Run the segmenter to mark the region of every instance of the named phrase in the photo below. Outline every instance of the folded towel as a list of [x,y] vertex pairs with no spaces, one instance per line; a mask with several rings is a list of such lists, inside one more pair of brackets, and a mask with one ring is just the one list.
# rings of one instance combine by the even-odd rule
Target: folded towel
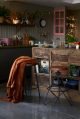
[[26,64],[30,64],[35,65],[37,63],[36,59],[26,56],[21,56],[16,59],[15,60],[12,65],[10,72],[9,77],[7,84],[7,95],[8,101],[14,102],[18,102],[22,101],[23,97],[24,85],[24,80],[23,75],[24,77],[24,71]]

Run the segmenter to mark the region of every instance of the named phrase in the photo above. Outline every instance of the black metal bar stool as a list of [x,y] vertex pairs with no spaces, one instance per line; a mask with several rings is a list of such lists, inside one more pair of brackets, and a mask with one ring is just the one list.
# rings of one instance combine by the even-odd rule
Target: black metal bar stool
[[[49,93],[49,92],[53,94],[56,98],[56,102],[59,101],[60,101],[60,99],[61,95],[65,95],[64,96],[69,103],[71,105],[72,105],[72,101],[70,95],[69,97],[68,90],[69,92],[70,88],[66,87],[67,81],[67,77],[65,78],[63,78],[62,73],[63,72],[57,71],[55,72],[55,76],[52,77],[52,81],[51,85],[46,89],[48,90],[46,95],[46,99],[47,101],[47,97]],[[66,70],[65,68],[64,70]],[[67,92],[67,96],[66,94]],[[56,93],[57,93],[57,94],[56,95]]]
[[62,96],[62,93],[67,100],[70,105],[72,105],[72,101],[68,93],[70,89],[71,88],[66,87],[68,77],[69,73],[69,66],[68,61],[69,53],[68,52],[64,52],[64,50],[60,49],[62,50],[55,50],[51,52],[51,65],[50,69],[51,73],[51,80],[50,78],[51,82],[50,86],[46,89],[48,90],[46,96],[46,101],[49,93],[53,94],[56,98],[56,102],[59,101],[60,101],[60,97]]
[[24,74],[24,79],[25,77],[24,84],[24,95],[31,96],[32,88],[32,84],[33,86],[32,81],[32,66],[34,70],[33,74],[34,72],[35,75],[36,87],[38,92],[39,100],[40,102],[40,96],[41,98],[40,94],[40,90],[39,85],[38,75],[37,68],[36,68],[38,64],[37,63],[35,64],[26,64]]

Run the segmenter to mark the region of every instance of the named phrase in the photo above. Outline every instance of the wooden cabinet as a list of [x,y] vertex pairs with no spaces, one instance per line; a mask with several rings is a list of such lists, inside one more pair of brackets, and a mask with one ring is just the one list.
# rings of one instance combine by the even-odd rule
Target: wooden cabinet
[[55,8],[54,11],[54,35],[64,35],[65,31],[65,9],[64,8],[60,8],[60,9]]
[[[57,61],[54,56],[56,55],[54,55],[52,58],[52,53],[55,54],[59,54],[57,56],[61,55],[60,56],[62,57],[56,57],[61,61],[62,58],[65,60],[61,63],[64,65],[68,65],[69,67],[72,63],[72,65],[80,66],[80,50],[72,49],[64,49],[54,48],[56,49],[50,48],[45,48],[33,47],[32,50],[32,55],[33,57],[38,59],[39,61],[39,65],[41,65],[41,61],[43,62],[44,60],[45,66],[46,67],[42,66],[42,68],[48,68],[47,71],[48,71],[47,74],[44,70],[44,72],[40,72],[39,70],[39,81],[41,86],[45,86],[50,85],[51,81],[52,74],[51,69],[50,67],[54,65],[58,65],[56,64],[60,65],[59,62],[56,62]],[[73,81],[75,79],[76,81],[77,79],[79,83],[78,84],[78,89],[80,92],[80,76],[76,76],[78,77],[73,77]],[[54,64],[54,60],[55,58],[55,63]],[[42,65],[44,65],[43,63]]]

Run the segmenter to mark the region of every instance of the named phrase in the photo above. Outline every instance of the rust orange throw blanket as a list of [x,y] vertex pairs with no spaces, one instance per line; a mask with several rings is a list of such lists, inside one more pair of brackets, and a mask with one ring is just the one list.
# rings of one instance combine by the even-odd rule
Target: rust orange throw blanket
[[18,57],[13,63],[10,71],[9,78],[7,84],[7,95],[8,101],[15,102],[20,102],[22,100],[23,96],[24,85],[22,84],[24,84],[24,80],[23,75],[24,75],[24,71],[26,64],[30,63],[31,64],[33,65],[36,64],[36,59],[26,56],[20,56],[22,57]]

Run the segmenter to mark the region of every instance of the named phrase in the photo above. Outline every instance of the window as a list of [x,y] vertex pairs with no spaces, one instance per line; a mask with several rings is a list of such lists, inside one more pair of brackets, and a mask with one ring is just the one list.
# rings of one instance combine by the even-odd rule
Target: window
[[54,35],[64,35],[65,31],[65,9],[64,8],[60,9],[56,9],[55,7],[54,12]]

